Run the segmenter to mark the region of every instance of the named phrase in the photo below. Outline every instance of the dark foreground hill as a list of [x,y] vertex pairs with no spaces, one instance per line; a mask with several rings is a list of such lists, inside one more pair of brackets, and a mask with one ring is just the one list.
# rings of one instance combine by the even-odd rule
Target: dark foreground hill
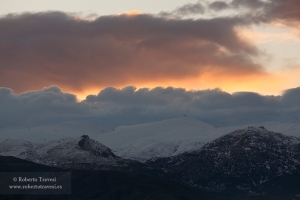
[[71,171],[72,175],[72,195],[0,195],[0,200],[27,200],[31,199],[38,200],[74,200],[78,199],[83,200],[85,199],[90,200],[106,200],[145,199],[156,200],[177,199],[188,200],[188,199],[219,200],[239,199],[239,198],[232,196],[218,194],[201,190],[192,189],[173,181],[164,180],[157,178],[145,173],[137,172],[104,171],[64,170],[38,164],[12,157],[6,157],[0,156],[0,172],[58,172]]

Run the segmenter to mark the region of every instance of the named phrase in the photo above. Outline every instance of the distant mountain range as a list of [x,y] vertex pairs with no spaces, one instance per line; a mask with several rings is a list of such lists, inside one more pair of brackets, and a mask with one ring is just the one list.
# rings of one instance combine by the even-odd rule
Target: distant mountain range
[[[189,151],[200,148],[207,143],[223,135],[236,130],[244,128],[246,126],[233,126],[216,128],[195,118],[189,117],[180,117],[156,122],[140,124],[128,126],[120,126],[108,129],[107,126],[100,121],[97,125],[97,121],[72,123],[68,122],[36,127],[12,127],[4,129],[0,129],[0,142],[9,139],[18,140],[23,139],[35,143],[63,139],[67,137],[78,138],[85,134],[97,141],[109,147],[114,154],[123,158],[138,160],[143,162],[154,157],[167,157],[177,155]],[[264,126],[269,130],[291,136],[300,136],[300,123],[263,122],[265,123],[254,124],[250,126]]]

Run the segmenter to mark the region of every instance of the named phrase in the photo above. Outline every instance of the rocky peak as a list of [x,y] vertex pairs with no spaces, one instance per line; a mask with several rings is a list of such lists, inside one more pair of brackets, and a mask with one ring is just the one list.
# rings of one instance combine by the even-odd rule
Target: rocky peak
[[83,135],[79,138],[82,138],[78,141],[78,145],[82,148],[83,148],[88,144],[89,136],[87,135]]
[[111,152],[111,150],[107,147],[96,141],[90,139],[88,135],[82,135],[80,138],[80,139],[77,144],[83,150],[87,151],[96,156],[100,157],[109,158],[109,157],[116,158],[117,156]]

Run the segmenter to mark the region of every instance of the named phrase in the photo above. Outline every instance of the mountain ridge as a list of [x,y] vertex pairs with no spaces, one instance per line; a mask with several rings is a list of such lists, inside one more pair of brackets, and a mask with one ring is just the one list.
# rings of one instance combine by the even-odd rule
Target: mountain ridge
[[38,143],[34,143],[26,141],[6,140],[0,144],[0,155],[7,156],[12,156],[48,166],[53,166],[63,168],[82,168],[82,164],[101,167],[117,165],[125,166],[126,165],[124,161],[113,153],[109,148],[97,141],[90,139],[88,135],[84,135],[78,138],[66,138],[58,140],[45,141]]
[[197,150],[190,151],[179,155],[166,158],[158,158],[147,161],[146,164],[158,168],[163,169],[168,173],[176,177],[190,186],[208,189],[221,192],[236,193],[259,194],[259,186],[265,182],[267,182],[276,177],[300,172],[300,139],[295,137],[285,135],[269,131],[262,127],[258,128],[254,127],[247,127],[247,128],[234,131],[216,139]]

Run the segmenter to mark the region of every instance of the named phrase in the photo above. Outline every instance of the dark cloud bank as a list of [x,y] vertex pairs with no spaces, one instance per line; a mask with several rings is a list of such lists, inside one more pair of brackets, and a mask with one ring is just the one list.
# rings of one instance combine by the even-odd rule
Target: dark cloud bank
[[52,86],[38,91],[30,91],[16,95],[9,88],[0,88],[0,126],[2,127],[25,125],[31,126],[75,120],[85,120],[104,121],[115,125],[134,124],[161,120],[185,115],[199,119],[217,126],[223,126],[268,121],[296,122],[300,121],[300,88],[294,88],[285,91],[282,96],[263,96],[256,93],[248,92],[242,92],[230,94],[218,89],[211,90],[191,91],[187,91],[183,89],[170,87],[166,88],[157,87],[151,90],[146,88],[140,89],[130,86],[120,89],[109,87],[104,89],[97,95],[89,95],[83,102],[77,102],[74,95],[62,92],[58,86]]

